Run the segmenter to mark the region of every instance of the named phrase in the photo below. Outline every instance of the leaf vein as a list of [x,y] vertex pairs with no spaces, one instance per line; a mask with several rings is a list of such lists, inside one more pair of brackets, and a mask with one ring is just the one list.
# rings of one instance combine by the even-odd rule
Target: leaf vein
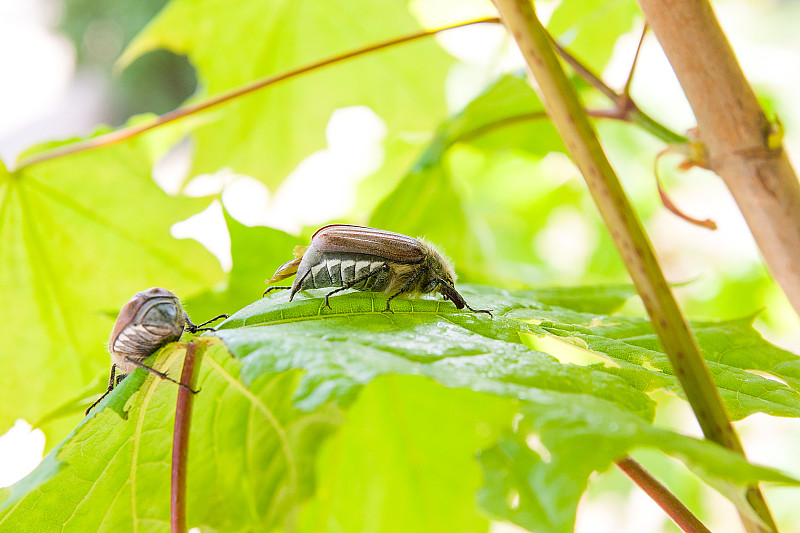
[[216,361],[212,358],[206,358],[206,360],[212,368],[226,380],[236,390],[246,397],[265,417],[276,433],[281,443],[281,447],[289,468],[289,478],[291,493],[296,495],[297,483],[297,471],[296,460],[289,444],[287,434],[285,429],[279,422],[272,411],[255,395],[238,380],[229,373]]

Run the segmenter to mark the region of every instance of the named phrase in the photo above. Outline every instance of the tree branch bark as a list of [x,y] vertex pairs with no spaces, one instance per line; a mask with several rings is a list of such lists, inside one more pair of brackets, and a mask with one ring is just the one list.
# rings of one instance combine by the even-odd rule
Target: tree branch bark
[[[517,43],[538,85],[542,100],[571,157],[579,168],[597,207],[609,231],[650,317],[655,331],[704,433],[706,438],[744,455],[740,440],[729,420],[718,390],[715,386],[693,334],[665,279],[650,242],[599,142],[573,87],[568,80],[553,50],[552,42],[537,17],[530,0],[494,0],[502,20]],[[762,495],[756,486],[749,491],[751,505],[758,518],[748,509],[739,509],[743,524],[749,533],[762,531],[762,522],[769,531],[776,528]]]
[[697,119],[700,140],[706,146],[708,166],[720,175],[733,195],[749,226],[770,271],[785,293],[796,312],[800,313],[800,184],[785,152],[778,142],[770,142],[770,125],[742,71],[734,54],[707,0],[639,0],[648,24],[660,42],[677,76]]

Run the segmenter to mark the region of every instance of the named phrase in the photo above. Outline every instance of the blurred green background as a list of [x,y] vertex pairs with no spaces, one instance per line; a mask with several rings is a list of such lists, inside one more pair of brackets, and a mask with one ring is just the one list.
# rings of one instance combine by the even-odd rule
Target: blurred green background
[[[257,297],[261,287],[237,286],[225,273],[247,263],[248,273],[262,266],[264,279],[288,257],[294,238],[258,227],[240,245],[228,230],[222,209],[244,226],[267,226],[290,233],[302,243],[317,226],[333,221],[367,224],[430,238],[454,257],[461,280],[513,288],[627,282],[628,278],[585,187],[522,74],[522,63],[501,28],[485,26],[458,31],[320,71],[233,104],[223,111],[199,116],[197,123],[164,129],[176,140],[192,129],[194,138],[155,158],[153,177],[167,193],[200,198],[185,211],[199,214],[172,227],[173,238],[196,238],[216,256],[220,264],[204,263],[204,278],[183,294],[194,317],[216,312],[220,305],[240,306]],[[20,150],[40,141],[89,133],[98,123],[119,126],[140,113],[161,113],[262,76],[358,46],[412,31],[419,26],[435,27],[493,13],[489,2],[436,0],[352,5],[352,12],[386,24],[344,33],[338,24],[352,14],[322,7],[289,18],[294,25],[261,30],[256,14],[221,8],[216,26],[199,35],[173,21],[191,19],[192,3],[175,1],[141,37],[134,39],[165,5],[166,1],[66,0],[62,3],[41,1],[13,12],[60,40],[68,66],[45,107],[33,120],[0,121],[0,153],[8,166]],[[713,219],[719,228],[715,233],[686,223],[663,209],[653,175],[654,160],[665,144],[632,125],[602,119],[596,124],[607,151],[652,238],[667,275],[690,318],[727,319],[757,314],[756,326],[768,339],[796,352],[800,346],[800,322],[765,269],[736,205],[717,176],[703,170],[675,171],[680,159],[672,155],[659,160],[660,176],[673,201],[690,216]],[[793,104],[800,79],[787,65],[800,53],[800,40],[793,23],[800,15],[798,3],[726,0],[714,4],[744,68],[769,111],[778,114],[787,131],[786,148],[796,161],[800,146],[800,110]],[[616,88],[623,87],[643,24],[635,0],[566,0],[535,3],[559,41]],[[653,36],[647,36],[631,92],[641,108],[678,134],[693,126],[691,112]],[[613,531],[657,531],[663,524],[643,525],[654,513],[615,472],[596,483],[579,515],[579,531],[600,531],[586,509],[601,509]],[[775,450],[776,442],[796,442],[800,429],[790,421],[754,416],[740,423],[750,456],[789,469],[800,465]],[[78,382],[87,396],[99,387],[107,361],[100,332],[110,328],[116,309],[110,303],[96,314],[81,348],[90,352]],[[685,405],[664,396],[659,415],[666,423],[695,428]],[[606,108],[611,104],[576,78],[587,108]],[[263,235],[286,243],[280,250],[261,250],[253,247]],[[667,459],[652,457],[652,469],[667,478],[675,468]],[[779,488],[769,495],[778,514],[792,512]],[[76,419],[74,415],[48,431],[61,438]],[[691,480],[698,498],[713,509],[714,497]],[[627,523],[613,522],[614,506],[626,507]],[[633,299],[622,312],[641,315],[640,303]],[[731,526],[721,510],[714,523],[722,531]],[[66,112],[72,108],[89,111],[80,120]],[[601,488],[618,487],[614,502]],[[120,295],[139,289],[119,287]],[[97,374],[96,381],[79,380]]]
[[[422,202],[413,199],[419,212],[426,194],[438,187],[456,191],[455,213],[442,211],[440,221],[427,213],[408,223],[409,208],[396,206],[397,193],[383,201],[392,203],[393,216],[380,211],[380,200],[402,176],[428,139],[422,131],[416,139],[406,135],[386,140],[387,157],[384,167],[359,183],[356,207],[338,218],[387,226],[404,219],[408,233],[432,233],[458,261],[461,279],[518,286],[628,281],[627,277],[576,171],[560,153],[561,148],[548,124],[535,124],[533,133],[529,122],[485,134],[476,142],[456,143],[447,149],[445,167],[432,168],[414,184]],[[732,200],[716,176],[701,170],[675,172],[678,157],[666,158],[659,164],[667,191],[687,214],[716,221],[720,229],[714,233],[682,222],[664,210],[658,198],[652,171],[654,156],[664,145],[635,127],[603,120],[597,124],[603,141],[641,216],[645,220],[672,282],[687,283],[677,290],[688,314],[697,317],[733,318],[761,311],[758,322],[768,336],[788,346],[798,346],[797,319],[766,272]],[[75,49],[77,70],[96,73],[105,79],[108,105],[102,122],[118,126],[137,113],[170,111],[191,96],[198,87],[196,73],[187,57],[163,48],[145,53],[121,70],[113,66],[129,42],[166,4],[166,0],[126,1],[64,0],[57,30],[68,37]],[[745,68],[769,112],[777,109],[787,131],[787,150],[798,152],[797,112],[787,99],[796,79],[777,73],[782,59],[800,47],[789,24],[798,8],[790,2],[724,1],[715,4]],[[577,21],[565,15],[566,45],[617,88],[624,82],[642,22],[633,2],[583,2],[567,2]],[[634,97],[646,111],[680,134],[692,125],[691,114],[652,35],[647,40],[633,88]],[[447,105],[454,114],[499,71],[519,72],[518,58],[508,59],[508,44],[490,52],[478,51],[456,35],[444,35],[440,42],[461,61],[451,65],[446,87]],[[483,2],[451,2],[417,1],[411,7],[428,26],[452,22],[491,12]],[[448,225],[470,225],[471,242],[456,242]],[[608,107],[601,96],[587,91],[584,95],[591,107]],[[537,1],[537,10],[546,16],[559,3]],[[577,27],[588,42],[569,43]],[[745,24],[749,17],[758,17],[759,24]],[[518,142],[522,130],[529,142]],[[518,180],[521,173],[533,178]]]

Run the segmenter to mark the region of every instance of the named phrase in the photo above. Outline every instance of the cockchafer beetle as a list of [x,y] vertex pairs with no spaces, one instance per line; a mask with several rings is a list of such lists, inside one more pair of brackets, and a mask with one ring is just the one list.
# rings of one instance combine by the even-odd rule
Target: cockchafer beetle
[[163,288],[153,287],[135,294],[122,308],[113,327],[109,341],[108,348],[112,361],[108,387],[104,394],[86,410],[86,415],[129,374],[137,368],[142,368],[162,379],[170,381],[189,390],[187,386],[171,378],[164,373],[144,364],[144,360],[164,345],[179,340],[184,331],[192,333],[213,330],[204,326],[219,319],[229,317],[224,314],[198,325],[193,324],[184,310],[179,299],[172,292]]
[[329,297],[338,292],[351,288],[359,290],[389,294],[385,311],[391,311],[390,304],[395,297],[405,293],[414,296],[437,291],[453,302],[458,309],[466,308],[474,312],[491,314],[490,310],[472,309],[454,286],[456,275],[451,261],[432,244],[422,239],[378,229],[353,225],[335,224],[322,227],[313,235],[309,246],[297,246],[294,250],[295,259],[282,264],[266,283],[273,283],[295,275],[292,286],[269,287],[263,294],[280,289],[291,289],[289,300],[300,290],[328,287],[339,287],[325,295],[325,305],[330,307]]

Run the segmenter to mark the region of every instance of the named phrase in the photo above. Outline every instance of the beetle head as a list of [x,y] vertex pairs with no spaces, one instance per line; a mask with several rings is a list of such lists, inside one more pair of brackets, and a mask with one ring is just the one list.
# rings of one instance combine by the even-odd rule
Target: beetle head
[[453,287],[457,278],[454,270],[452,261],[440,250],[434,245],[421,238],[416,238],[423,250],[424,262],[428,269],[429,274],[429,278],[420,285],[424,287],[422,292],[428,292],[442,286],[437,280],[441,280]]

